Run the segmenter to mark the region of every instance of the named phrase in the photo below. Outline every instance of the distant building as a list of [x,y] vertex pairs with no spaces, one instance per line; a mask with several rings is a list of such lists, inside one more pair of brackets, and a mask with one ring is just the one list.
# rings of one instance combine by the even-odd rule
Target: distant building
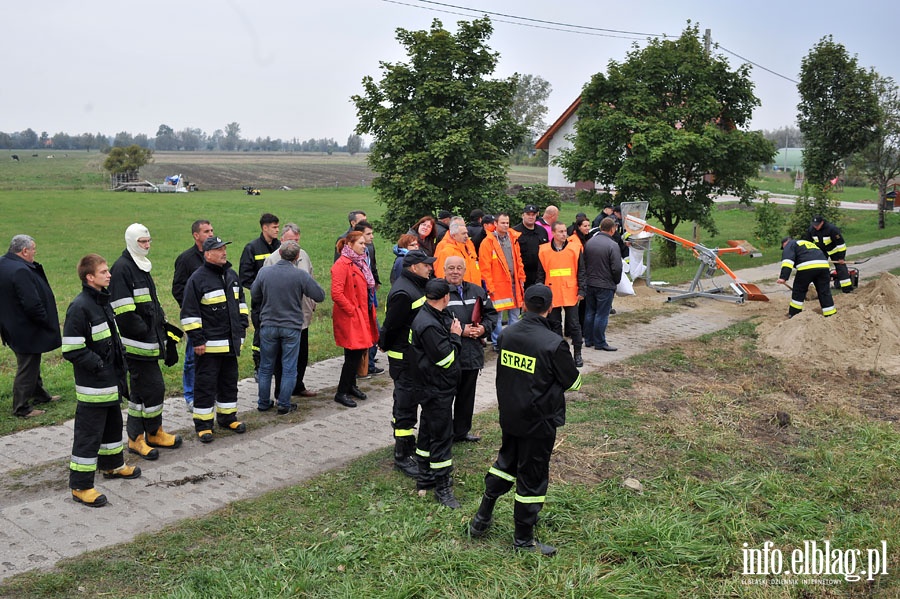
[[770,166],[772,170],[794,172],[802,170],[803,148],[780,148],[777,152]]
[[562,148],[572,148],[572,143],[565,138],[575,133],[575,123],[578,119],[577,110],[580,105],[581,101],[580,95],[550,127],[535,144],[536,149],[547,151],[549,155],[548,178],[547,183],[549,187],[584,189],[594,189],[595,185],[592,181],[572,182],[568,180],[560,167],[553,164],[554,158],[558,157]]

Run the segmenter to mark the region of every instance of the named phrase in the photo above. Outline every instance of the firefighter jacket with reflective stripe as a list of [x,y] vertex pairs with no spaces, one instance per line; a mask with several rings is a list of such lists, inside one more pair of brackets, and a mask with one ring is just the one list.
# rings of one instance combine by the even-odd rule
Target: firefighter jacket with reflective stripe
[[552,331],[546,318],[534,313],[526,312],[521,320],[513,326],[504,327],[498,339],[499,355],[497,364],[496,389],[498,400],[500,426],[504,433],[516,436],[545,437],[552,435],[557,427],[564,425],[566,412],[564,391],[577,390],[581,387],[581,378],[568,345],[562,337]]
[[432,396],[454,397],[456,391],[460,374],[460,365],[459,356],[461,348],[461,339],[459,335],[449,333],[454,316],[446,310],[438,310],[426,303],[418,312],[412,324],[411,344],[414,367],[414,379],[421,384],[424,391]]
[[448,234],[444,238],[436,247],[434,256],[436,260],[434,264],[434,272],[436,277],[444,277],[444,263],[447,258],[453,256],[461,257],[465,262],[466,268],[464,280],[481,286],[482,276],[479,268],[478,255],[472,240],[467,239],[465,243],[460,243],[454,239]]
[[138,267],[129,252],[125,250],[120,258],[116,261],[111,270],[112,275],[109,290],[111,298],[110,304],[114,311],[126,354],[132,359],[149,360],[160,360],[165,358],[166,334],[165,330],[166,318],[158,298],[154,281],[151,275]]
[[815,269],[831,269],[824,252],[818,248],[814,242],[806,240],[797,240],[791,239],[785,245],[783,249],[781,268],[779,278],[786,281],[789,279],[792,269],[800,271]]
[[424,289],[427,279],[419,276],[407,269],[403,269],[392,287],[386,302],[386,312],[382,327],[379,345],[391,358],[402,359],[409,346],[411,325],[418,311],[425,303]]
[[481,320],[480,324],[484,326],[484,335],[480,338],[474,338],[462,336],[459,360],[461,370],[477,370],[482,368],[484,364],[484,347],[483,340],[490,339],[498,319],[498,314],[482,287],[463,281],[461,285],[462,295],[457,287],[451,284],[450,299],[447,309],[452,315],[459,319],[464,331],[467,324],[472,324],[472,317],[476,304],[481,304],[479,309]]
[[110,294],[106,289],[99,291],[84,284],[82,291],[72,302],[67,309],[64,325],[62,343],[63,357],[73,364],[77,400],[93,405],[104,406],[117,404],[121,397],[128,397],[125,361],[125,350],[119,335],[114,314],[110,304]]
[[812,226],[809,227],[804,239],[813,241],[832,261],[841,260],[845,258],[847,248],[840,229],[826,220],[818,231]]
[[265,261],[273,252],[279,248],[281,243],[278,238],[274,239],[271,243],[266,242],[264,235],[261,232],[260,236],[249,243],[244,248],[239,263],[240,283],[242,287],[251,288],[258,272],[263,266]]
[[237,275],[231,267],[230,263],[220,266],[207,262],[190,277],[186,286],[181,315],[182,328],[190,337],[193,346],[206,345],[206,352],[211,353],[238,356],[249,322],[248,318],[249,312]]
[[543,283],[550,287],[553,294],[553,307],[568,307],[577,305],[579,295],[584,296],[586,290],[585,281],[585,268],[582,248],[580,244],[571,243],[567,241],[562,249],[557,249],[552,240],[547,244],[540,246],[537,283]]
[[484,283],[496,310],[503,311],[523,307],[525,274],[521,252],[518,242],[520,234],[513,229],[509,229],[509,238],[513,263],[508,265],[507,256],[495,231],[487,234],[480,247],[479,254],[479,263]]

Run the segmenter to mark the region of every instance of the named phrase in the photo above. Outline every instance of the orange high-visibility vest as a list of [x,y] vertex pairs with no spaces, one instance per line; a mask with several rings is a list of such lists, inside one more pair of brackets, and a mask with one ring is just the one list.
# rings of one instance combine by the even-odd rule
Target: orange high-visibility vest
[[539,259],[545,274],[545,284],[550,287],[553,294],[553,307],[572,306],[578,304],[578,261],[580,253],[580,248],[574,244],[570,243],[561,251],[555,251],[552,241],[539,247]]

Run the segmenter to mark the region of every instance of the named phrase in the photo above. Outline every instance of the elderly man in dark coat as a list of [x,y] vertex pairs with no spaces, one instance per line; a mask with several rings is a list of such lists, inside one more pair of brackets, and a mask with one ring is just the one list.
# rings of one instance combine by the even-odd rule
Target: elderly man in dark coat
[[36,246],[34,239],[27,235],[16,235],[12,239],[7,253],[0,258],[0,335],[4,344],[9,346],[16,355],[17,371],[13,385],[13,414],[25,418],[45,414],[44,410],[37,409],[33,406],[58,400],[60,396],[51,396],[44,388],[40,373],[41,354],[61,347],[61,335],[55,298],[42,266],[34,261]]

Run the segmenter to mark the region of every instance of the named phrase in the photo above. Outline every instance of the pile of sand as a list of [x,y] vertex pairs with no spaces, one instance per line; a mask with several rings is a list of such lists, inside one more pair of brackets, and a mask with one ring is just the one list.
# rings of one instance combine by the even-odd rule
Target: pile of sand
[[816,369],[845,370],[849,368],[883,371],[887,374],[900,374],[900,279],[885,272],[879,278],[859,287],[854,294],[839,298],[837,314],[825,319],[817,312],[818,302],[807,298],[804,311],[791,319],[765,322],[758,327],[759,336],[758,348],[765,353]]

